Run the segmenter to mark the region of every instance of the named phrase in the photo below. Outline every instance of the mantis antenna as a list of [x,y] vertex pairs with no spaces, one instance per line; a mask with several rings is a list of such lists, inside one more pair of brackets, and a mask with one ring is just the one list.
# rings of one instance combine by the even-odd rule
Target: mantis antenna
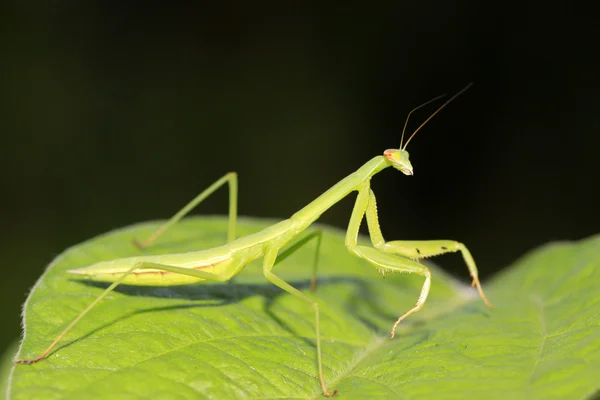
[[[474,84],[471,82],[465,87],[453,96],[443,104],[424,121],[412,134],[402,148],[402,140],[400,149],[405,150],[407,146],[410,141],[421,128],[439,112],[446,106],[460,95],[470,88]],[[427,104],[444,96],[445,95],[441,95],[431,100],[412,110],[407,117],[404,128],[405,128],[408,121],[408,118],[412,112],[422,107]],[[402,139],[404,135],[404,130],[403,128]]]
[[412,113],[421,108],[445,96],[446,96],[446,94],[442,94],[418,106],[410,111],[407,116],[405,122],[402,132],[401,140],[399,149],[402,149],[403,140],[408,121]]

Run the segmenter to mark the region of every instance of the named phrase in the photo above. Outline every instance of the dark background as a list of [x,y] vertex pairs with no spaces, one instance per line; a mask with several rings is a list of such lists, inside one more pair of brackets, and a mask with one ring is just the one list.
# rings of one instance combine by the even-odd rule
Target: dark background
[[[240,214],[279,218],[287,217],[370,158],[398,145],[406,114],[412,108],[444,92],[452,94],[473,80],[476,85],[432,120],[408,146],[416,175],[410,178],[390,169],[375,178],[372,186],[378,198],[384,235],[389,239],[457,239],[467,244],[475,256],[484,280],[529,249],[551,240],[578,239],[598,232],[600,124],[598,50],[595,13],[547,3],[493,3],[477,1],[416,1],[352,2],[341,5],[263,3],[232,1],[210,6],[182,4],[80,2],[8,2],[0,13],[0,98],[1,268],[0,304],[3,320],[0,347],[19,336],[20,304],[47,264],[65,248],[103,232],[136,222],[167,217],[225,172],[233,170],[240,173]],[[321,221],[342,228],[347,225],[354,195],[324,214]],[[437,262],[468,283],[468,274],[459,256],[445,256]],[[225,189],[197,210],[203,213],[226,213]],[[410,125],[413,130],[435,107],[420,111]]]

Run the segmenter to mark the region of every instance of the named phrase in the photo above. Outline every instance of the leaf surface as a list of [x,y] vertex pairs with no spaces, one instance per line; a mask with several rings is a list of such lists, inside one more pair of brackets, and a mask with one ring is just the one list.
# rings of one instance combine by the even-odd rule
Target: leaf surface
[[[489,310],[474,291],[432,267],[433,285],[425,307],[402,323],[394,340],[389,340],[389,331],[396,318],[414,305],[424,279],[408,275],[386,275],[383,280],[369,264],[350,255],[344,246],[344,232],[321,226],[324,231],[320,254],[317,297],[320,302],[324,373],[330,389],[339,389],[338,399],[582,399],[593,395],[600,387],[600,235],[579,242],[550,244],[528,254],[483,287],[496,308]],[[264,280],[259,259],[228,283],[165,287],[119,286],[72,330],[46,360],[33,365],[15,365],[8,375],[7,399],[309,399],[322,398],[318,385],[313,308]],[[159,223],[143,223],[108,233],[68,249],[51,264],[31,293],[25,308],[25,335],[18,358],[29,358],[39,355],[77,314],[96,298],[107,285],[87,282],[65,273],[69,269],[80,268],[98,261],[143,254],[132,245],[131,238],[146,238]],[[226,220],[219,217],[190,218],[175,226],[144,254],[183,252],[222,245],[226,237]],[[316,243],[310,242],[275,266],[274,273],[308,294]],[[241,218],[238,233],[243,235],[261,230],[273,221]]]

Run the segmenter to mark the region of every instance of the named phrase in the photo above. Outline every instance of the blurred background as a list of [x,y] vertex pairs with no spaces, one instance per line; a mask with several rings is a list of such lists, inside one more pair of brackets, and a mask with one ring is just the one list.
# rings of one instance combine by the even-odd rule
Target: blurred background
[[[47,264],[66,248],[101,233],[136,222],[167,217],[228,170],[240,172],[240,214],[285,219],[370,158],[398,145],[406,115],[412,108],[440,94],[456,92],[472,81],[476,84],[431,121],[413,140],[408,148],[416,175],[410,178],[390,169],[373,178],[372,186],[378,198],[383,231],[387,239],[457,239],[469,245],[485,280],[527,251],[548,241],[580,239],[599,231],[600,84],[595,13],[523,1],[516,7],[503,2],[501,10],[479,1],[413,1],[347,2],[342,6],[308,1],[294,7],[280,2],[229,1],[211,5],[189,2],[117,2],[4,2],[0,10],[0,172],[1,254],[0,304],[3,322],[0,347],[18,339],[21,303]],[[345,229],[354,200],[354,194],[323,215],[321,221]],[[469,276],[459,256],[444,256],[436,262],[467,283]],[[228,192],[222,189],[196,213],[226,213]],[[419,111],[409,125],[412,130],[435,109],[435,105]]]

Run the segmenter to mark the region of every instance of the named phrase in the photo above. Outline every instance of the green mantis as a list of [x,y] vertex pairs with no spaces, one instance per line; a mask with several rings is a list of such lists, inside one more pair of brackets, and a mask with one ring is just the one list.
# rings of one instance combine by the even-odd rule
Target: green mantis
[[[349,252],[375,266],[382,274],[392,272],[417,274],[426,278],[415,306],[399,317],[392,327],[391,334],[393,339],[397,327],[405,318],[421,309],[425,303],[430,289],[431,275],[429,269],[417,260],[450,252],[461,252],[472,278],[472,286],[476,287],[484,302],[491,307],[480,284],[476,265],[469,251],[462,243],[450,240],[416,241],[385,241],[379,225],[375,195],[370,188],[370,179],[382,170],[392,167],[406,175],[413,175],[413,170],[406,147],[417,132],[435,115],[450,102],[470,87],[469,85],[448,100],[424,121],[404,143],[405,124],[399,149],[386,150],[340,181],[288,219],[275,224],[261,231],[244,237],[236,238],[237,205],[237,175],[233,173],[226,174],[202,192],[143,242],[133,241],[140,248],[151,246],[163,233],[219,188],[226,184],[229,188],[229,216],[228,243],[215,248],[178,254],[131,257],[102,262],[68,272],[93,280],[112,283],[66,327],[41,355],[35,358],[15,360],[16,364],[33,364],[46,358],[63,338],[80,320],[120,284],[168,286],[212,281],[225,282],[237,274],[253,260],[263,257],[263,274],[268,281],[312,306],[315,313],[315,332],[318,378],[323,394],[330,397],[335,395],[337,391],[328,389],[323,373],[319,313],[319,303],[312,297],[298,290],[277,276],[272,270],[281,249],[319,218],[321,214],[352,192],[358,192],[345,238],[345,244]],[[362,219],[366,218],[372,246],[358,245],[358,234]],[[428,102],[411,111],[406,119],[416,110]]]

